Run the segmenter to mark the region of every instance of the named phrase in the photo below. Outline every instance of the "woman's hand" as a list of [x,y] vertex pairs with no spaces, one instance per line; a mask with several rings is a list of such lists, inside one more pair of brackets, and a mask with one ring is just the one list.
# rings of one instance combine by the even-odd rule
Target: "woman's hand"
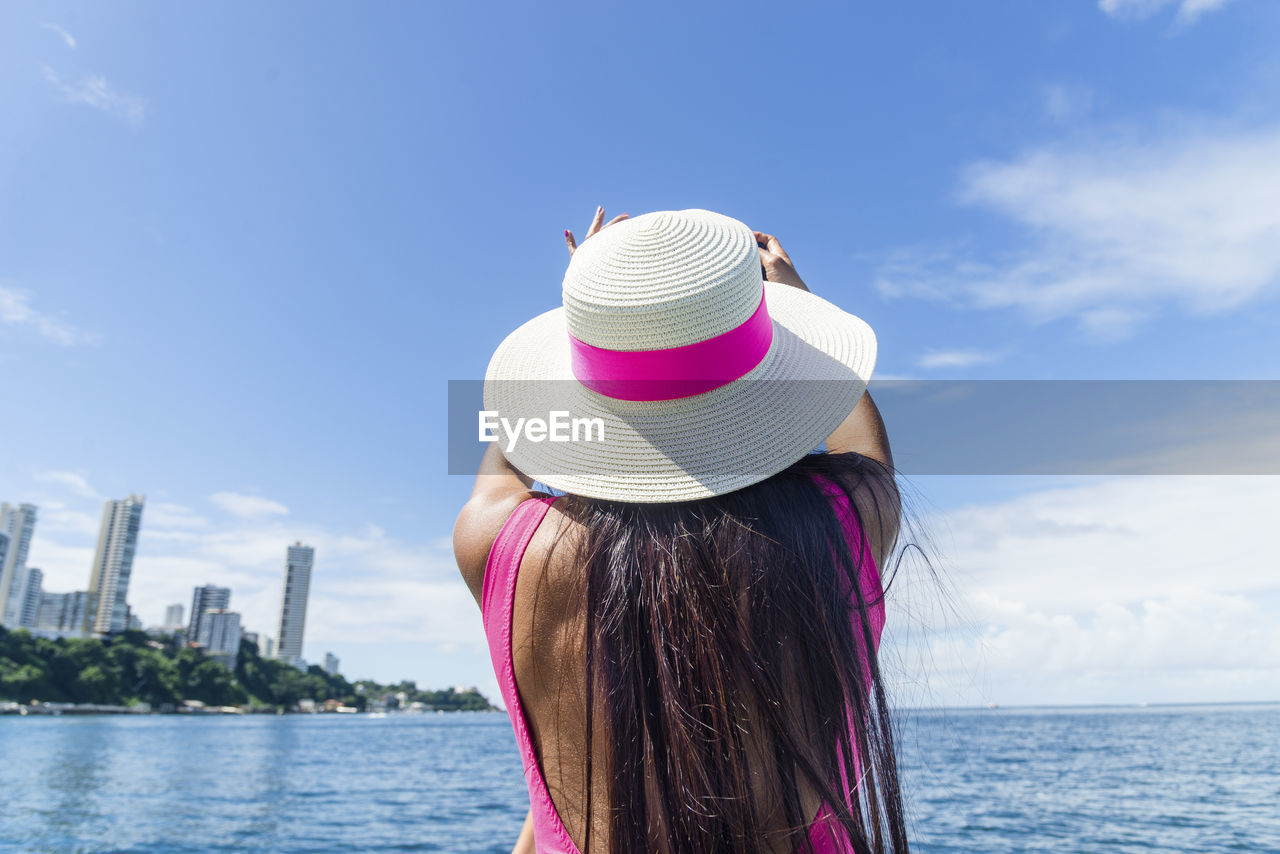
[[[598,206],[594,216],[583,240],[585,240],[604,228],[628,218],[628,213],[623,213],[604,223],[604,210],[602,206]],[[578,245],[572,232],[566,228],[564,233],[565,241],[571,257]]]
[[789,285],[805,291],[810,291],[795,269],[790,258],[775,236],[758,231],[754,231],[765,280]]

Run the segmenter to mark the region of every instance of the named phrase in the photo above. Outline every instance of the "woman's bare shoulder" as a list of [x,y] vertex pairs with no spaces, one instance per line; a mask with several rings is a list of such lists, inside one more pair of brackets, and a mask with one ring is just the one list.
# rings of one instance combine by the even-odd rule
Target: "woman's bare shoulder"
[[503,527],[517,507],[524,501],[541,495],[527,489],[483,492],[473,495],[460,511],[453,529],[453,547],[458,568],[477,603],[481,602],[485,570],[492,547]]

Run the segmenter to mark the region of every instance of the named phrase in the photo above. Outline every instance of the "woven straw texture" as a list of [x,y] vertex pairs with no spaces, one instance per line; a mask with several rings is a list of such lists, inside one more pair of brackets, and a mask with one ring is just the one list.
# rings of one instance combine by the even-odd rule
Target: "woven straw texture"
[[[521,434],[510,451],[506,430],[497,431],[507,458],[524,473],[558,489],[592,498],[649,503],[694,500],[741,489],[781,471],[823,441],[861,398],[875,364],[875,334],[862,320],[813,295],[789,286],[762,282],[754,237],[744,224],[717,213],[693,210],[648,214],[611,226],[583,243],[574,254],[563,283],[564,306],[531,319],[508,336],[493,354],[485,379],[484,404],[514,425],[519,418],[548,419],[554,410],[603,423],[603,441],[533,442]],[[741,378],[704,394],[668,401],[623,401],[601,395],[576,382],[571,369],[569,333],[591,345],[616,350],[648,350],[684,346],[724,333],[745,321],[759,305],[762,289],[774,330],[772,345],[760,364]]]

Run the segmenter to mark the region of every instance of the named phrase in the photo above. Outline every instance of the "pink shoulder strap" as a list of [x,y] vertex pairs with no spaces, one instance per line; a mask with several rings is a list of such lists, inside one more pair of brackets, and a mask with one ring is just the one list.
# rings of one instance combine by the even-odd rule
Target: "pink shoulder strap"
[[492,547],[486,567],[482,591],[481,606],[485,632],[502,698],[512,722],[529,792],[534,826],[535,846],[538,854],[580,854],[558,816],[539,767],[516,684],[511,642],[515,591],[520,563],[535,532],[555,499],[546,497],[526,500],[519,505],[504,525]]
[[[815,479],[832,503],[845,531],[851,552],[857,558],[859,570],[858,586],[866,605],[874,642],[878,649],[885,622],[884,596],[881,577],[872,552],[869,538],[864,533],[848,497],[838,485],[825,476],[817,475]],[[845,590],[846,594],[852,595],[852,590]]]

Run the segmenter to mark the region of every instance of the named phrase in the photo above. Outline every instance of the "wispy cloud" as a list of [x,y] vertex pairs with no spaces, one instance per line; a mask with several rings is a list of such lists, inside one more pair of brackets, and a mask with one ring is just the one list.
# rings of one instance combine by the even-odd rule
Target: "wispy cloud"
[[1052,83],[1042,89],[1042,105],[1045,115],[1054,122],[1066,123],[1088,114],[1094,105],[1094,91],[1086,87],[1063,83]]
[[197,514],[192,509],[176,503],[160,502],[149,502],[145,510],[148,527],[170,530],[175,529],[200,529],[208,527],[209,523],[208,519]]
[[1112,702],[1258,699],[1280,670],[1280,580],[1275,575],[1267,520],[1280,510],[1280,477],[1148,477],[1088,480],[1074,486],[1037,491],[1009,500],[971,506],[932,518],[927,526],[943,536],[943,566],[959,589],[975,629],[932,639],[929,657],[952,685],[986,684],[985,696],[968,695],[967,702]]
[[1177,21],[1182,24],[1190,24],[1206,13],[1218,10],[1227,5],[1230,0],[1099,0],[1099,8],[1109,16],[1119,18],[1148,18],[1166,6],[1177,5]]
[[67,47],[71,49],[76,49],[77,45],[76,39],[65,29],[56,23],[47,22],[41,24],[41,28],[49,30],[59,35]]
[[[416,677],[424,686],[476,682],[496,698],[479,612],[455,567],[449,537],[427,536],[417,543],[395,538],[373,522],[360,520],[344,530],[282,515],[288,510],[276,501],[232,492],[215,493],[214,503],[240,513],[204,517],[188,506],[169,502],[149,502],[144,512],[129,592],[130,606],[148,624],[158,624],[168,603],[190,602],[192,586],[214,583],[232,588],[231,607],[242,614],[246,629],[274,635],[278,618],[286,546],[299,539],[317,549],[306,626],[306,655],[313,661],[329,649],[339,653],[349,676],[396,680]],[[91,565],[100,504],[76,495],[72,478],[53,477],[68,501],[43,500],[28,563],[44,569],[46,590],[83,589]]]
[[94,340],[93,336],[85,335],[71,325],[38,310],[31,305],[30,296],[26,291],[0,285],[0,326],[23,327],[30,328],[42,336],[63,346],[70,346],[82,343],[89,343]]
[[960,369],[992,364],[1000,360],[1002,355],[996,353],[969,349],[959,350],[931,350],[918,357],[916,364],[922,369],[940,369],[955,368]]
[[46,64],[43,68],[44,76],[62,95],[69,103],[86,105],[106,114],[122,119],[136,126],[142,124],[145,113],[145,101],[137,95],[116,91],[101,74],[87,74],[75,83],[64,81],[59,74]]
[[215,505],[229,513],[242,518],[252,518],[276,515],[289,515],[288,507],[276,501],[258,496],[242,494],[226,491],[211,494],[210,499]]
[[1280,126],[1242,131],[1175,131],[1158,140],[1129,137],[1079,140],[1030,150],[1009,160],[975,163],[962,174],[960,202],[993,212],[1020,229],[1022,246],[1005,254],[974,258],[939,250],[898,252],[879,271],[877,286],[886,296],[910,296],[949,301],[967,307],[1019,310],[1036,323],[1071,317],[1092,333],[1122,337],[1147,316],[1170,303],[1196,315],[1239,308],[1280,286],[1280,138]]
[[81,473],[61,471],[54,471],[36,474],[36,479],[41,482],[58,484],[75,496],[97,500],[100,500],[102,496],[89,484],[85,476]]

